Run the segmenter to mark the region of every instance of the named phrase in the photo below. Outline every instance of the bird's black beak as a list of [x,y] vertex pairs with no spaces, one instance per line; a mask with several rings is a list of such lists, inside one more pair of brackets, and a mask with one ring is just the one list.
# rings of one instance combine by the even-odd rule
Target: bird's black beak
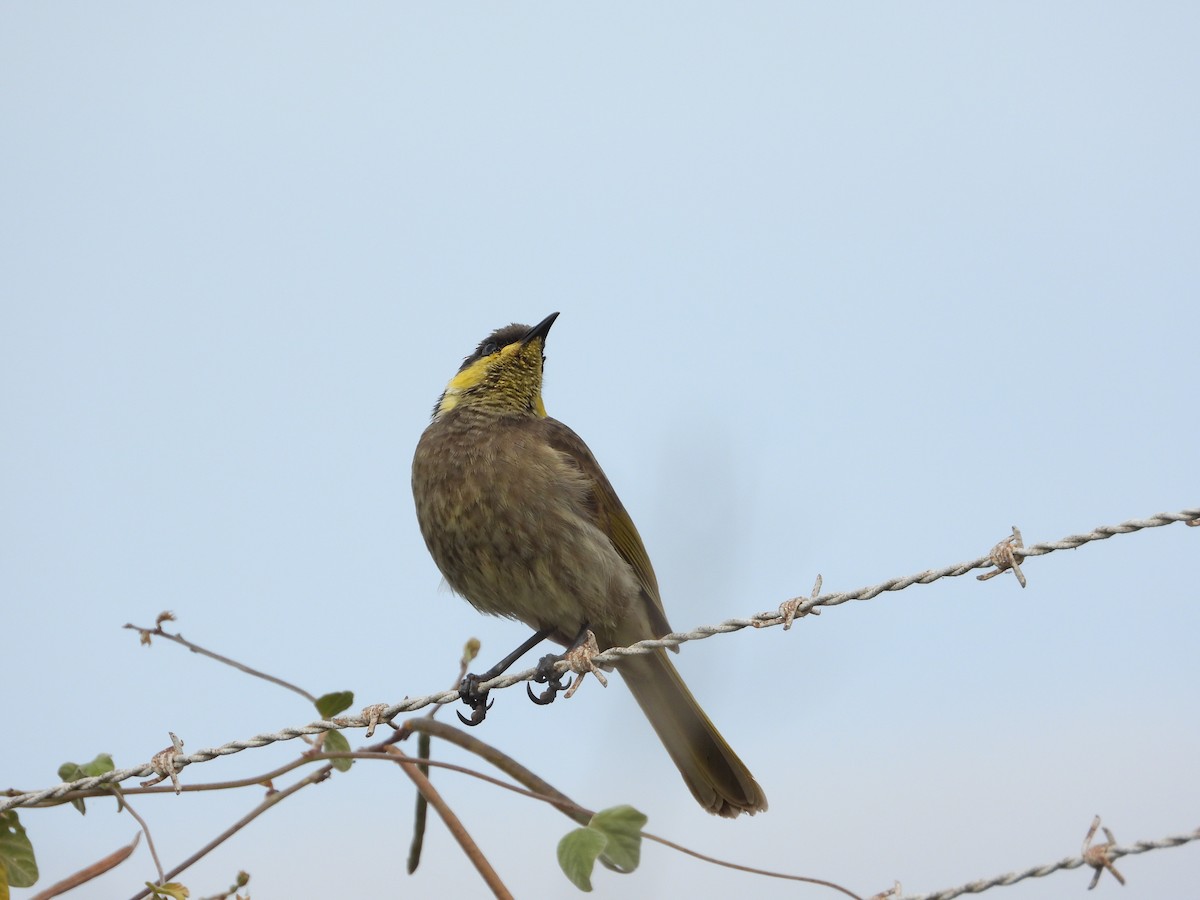
[[527,344],[532,341],[539,338],[544,341],[551,327],[559,315],[559,312],[554,312],[548,316],[537,325],[531,328],[521,339],[521,344]]

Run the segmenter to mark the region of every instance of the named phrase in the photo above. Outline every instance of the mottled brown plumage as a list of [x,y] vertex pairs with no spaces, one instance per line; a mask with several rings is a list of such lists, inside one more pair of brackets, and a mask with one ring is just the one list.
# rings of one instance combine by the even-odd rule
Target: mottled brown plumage
[[[546,416],[540,397],[544,343],[556,313],[532,329],[514,324],[493,333],[466,360],[443,394],[415,452],[411,477],[420,528],[433,558],[452,589],[482,612],[515,618],[538,630],[547,629],[556,642],[569,645],[585,625],[593,631],[602,650],[660,636],[670,631],[651,563],[633,523],[588,447],[568,426]],[[697,800],[709,811],[727,818],[768,808],[762,790],[695,701],[664,651],[626,659],[617,666]]]

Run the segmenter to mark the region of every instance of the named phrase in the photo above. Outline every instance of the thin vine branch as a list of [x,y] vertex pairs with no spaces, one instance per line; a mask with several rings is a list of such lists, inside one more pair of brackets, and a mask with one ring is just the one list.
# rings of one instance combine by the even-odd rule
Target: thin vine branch
[[[271,793],[254,809],[192,855],[161,877],[164,882],[177,876],[258,817],[291,795],[308,786],[319,783],[327,779],[333,767],[329,764],[281,791]],[[130,900],[139,900],[149,895],[150,891],[146,888],[134,895]]]
[[48,887],[33,896],[29,900],[50,900],[67,892],[111,870],[123,862],[133,853],[141,839],[141,834],[139,830],[131,843]]
[[395,760],[438,814],[465,854],[483,878],[495,897],[501,900],[512,900],[512,895],[507,889],[498,875],[460,821],[440,794],[421,770],[419,765],[404,756],[396,756]]
[[118,799],[119,808],[125,809],[136,821],[145,835],[150,853],[159,877],[159,884],[163,884],[167,881],[148,825],[145,821],[128,802],[120,786],[113,785],[111,789]]
[[175,642],[195,653],[208,657],[252,676],[275,684],[300,695],[315,705],[317,700],[315,696],[302,688],[285,680],[253,668],[230,658],[214,652],[187,640],[179,633],[171,633],[162,629],[163,622],[174,620],[174,615],[168,612],[159,615],[154,628],[148,628],[127,623],[122,628],[138,631],[144,644],[149,644],[152,637],[158,637]]

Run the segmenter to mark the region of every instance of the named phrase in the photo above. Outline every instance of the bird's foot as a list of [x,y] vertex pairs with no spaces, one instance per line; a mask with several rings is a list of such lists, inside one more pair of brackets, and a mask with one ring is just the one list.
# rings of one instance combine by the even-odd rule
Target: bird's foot
[[472,726],[480,724],[495,701],[488,702],[488,691],[480,689],[480,685],[485,679],[478,675],[472,673],[465,676],[459,686],[459,694],[461,701],[473,709],[470,717],[464,716],[461,712],[457,712],[458,717],[465,725]]
[[565,654],[548,654],[539,660],[533,680],[534,682],[547,685],[546,689],[536,696],[528,682],[526,686],[529,698],[538,705],[547,705],[553,702],[558,693],[566,691],[572,685],[569,678],[564,685],[563,678],[566,672],[560,672],[554,667],[557,663],[565,658]]

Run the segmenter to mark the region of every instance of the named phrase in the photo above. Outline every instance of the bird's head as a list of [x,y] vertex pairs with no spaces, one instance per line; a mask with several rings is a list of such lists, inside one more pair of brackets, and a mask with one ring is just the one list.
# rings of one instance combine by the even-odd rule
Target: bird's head
[[456,375],[450,380],[434,411],[434,421],[454,408],[464,407],[502,414],[531,413],[545,418],[546,413],[541,396],[545,338],[559,313],[554,312],[534,327],[514,324],[496,330],[483,340],[472,354],[465,358]]

